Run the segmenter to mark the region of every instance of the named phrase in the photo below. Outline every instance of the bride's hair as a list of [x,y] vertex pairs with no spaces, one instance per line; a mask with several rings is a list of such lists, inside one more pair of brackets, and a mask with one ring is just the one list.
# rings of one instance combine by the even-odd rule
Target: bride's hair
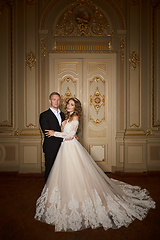
[[[66,101],[65,112],[65,118],[71,120],[73,120],[71,119],[75,116],[79,116],[78,117],[79,120],[81,115],[82,115],[82,111],[81,102],[76,98],[69,98],[67,102]],[[70,100],[73,100],[75,104],[75,108],[73,113],[70,115],[69,116],[69,112],[67,110],[67,105]]]

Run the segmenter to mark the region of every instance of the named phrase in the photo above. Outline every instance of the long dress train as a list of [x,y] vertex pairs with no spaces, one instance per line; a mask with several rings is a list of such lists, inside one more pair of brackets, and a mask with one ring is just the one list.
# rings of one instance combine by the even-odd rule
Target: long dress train
[[103,226],[105,230],[112,228],[119,228],[122,226],[127,226],[136,218],[140,220],[145,218],[149,209],[151,208],[155,208],[155,203],[149,195],[146,189],[142,189],[137,186],[133,186],[120,181],[108,178],[104,172],[100,169],[86,150],[74,137],[78,127],[79,121],[71,121],[66,124],[63,133],[55,132],[54,136],[64,138],[49,176],[41,194],[37,201],[35,219],[55,226],[55,231],[76,231],[91,227],[93,229]]

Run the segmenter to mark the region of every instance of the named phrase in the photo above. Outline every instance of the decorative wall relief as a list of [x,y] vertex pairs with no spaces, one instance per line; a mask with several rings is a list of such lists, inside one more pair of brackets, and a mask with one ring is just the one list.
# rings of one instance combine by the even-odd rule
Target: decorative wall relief
[[90,0],[86,0],[86,1],[82,0],[78,0],[70,6],[69,6],[67,10],[62,14],[57,23],[57,29],[59,29],[61,33],[61,35],[65,36],[69,35],[76,36],[84,36],[82,35],[89,36],[97,36],[108,35],[107,32],[108,27],[109,29],[109,25],[108,21],[102,12],[95,6],[94,6]]
[[67,70],[67,71],[71,71],[77,74],[78,72],[78,63],[76,62],[71,63],[73,62],[63,62],[65,63],[61,62],[58,64],[58,72],[59,74]]
[[105,100],[104,96],[102,96],[98,88],[99,87],[97,87],[95,92],[93,96],[91,94],[90,99],[90,103],[91,107],[93,105],[96,111],[96,112],[98,116],[99,111],[102,105],[103,107],[105,104]]
[[89,117],[91,121],[97,124],[100,124],[105,118],[105,94],[105,81],[103,80],[99,77],[95,77],[94,79],[90,81],[90,110]]
[[94,131],[93,129],[89,128],[88,129],[88,134],[89,138],[106,138],[107,136],[107,128],[104,129],[100,131]]
[[67,77],[65,78],[61,81],[60,82],[60,86],[61,100],[61,104],[65,106],[67,101],[68,101],[68,99],[72,97],[76,97],[76,80],[75,80],[71,77]]
[[31,50],[30,53],[28,53],[25,60],[26,62],[26,67],[27,65],[30,69],[31,70],[34,66],[36,62],[36,58],[33,52]]
[[135,70],[136,67],[139,66],[139,60],[140,62],[139,55],[140,54],[136,54],[138,53],[134,50],[130,56],[129,60],[130,64],[130,67],[131,65],[134,70]]
[[42,38],[41,41],[41,59],[43,63],[46,55],[45,39],[45,38]]
[[120,41],[120,57],[123,62],[124,59],[124,38],[121,38]]
[[[112,40],[115,31],[110,28],[107,18],[96,6],[94,6],[90,0],[77,0],[65,10],[58,20],[52,32],[53,36],[53,46],[52,51],[61,52],[65,51],[70,52],[88,52],[86,51],[93,52],[100,52],[104,51],[108,52],[113,51]],[[71,36],[73,38],[67,38]],[[84,37],[86,38],[81,38]]]
[[[91,64],[88,64],[88,73],[89,75],[92,71],[93,72],[97,70],[101,70],[105,73],[107,73],[107,67],[106,63],[102,64],[103,63],[96,63],[98,64],[93,63],[89,63]],[[98,81],[98,78],[97,79]]]

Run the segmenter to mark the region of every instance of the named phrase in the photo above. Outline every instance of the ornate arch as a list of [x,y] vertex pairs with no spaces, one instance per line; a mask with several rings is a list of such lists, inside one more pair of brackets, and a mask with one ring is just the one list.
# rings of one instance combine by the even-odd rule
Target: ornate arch
[[[44,28],[44,23],[47,16],[52,9],[55,4],[59,2],[59,0],[53,0],[46,8],[42,16],[40,23],[40,29],[43,30]],[[110,0],[109,1],[110,5],[114,10],[117,15],[118,16],[121,23],[122,29],[125,29],[125,23],[123,15],[120,10],[116,3],[114,2],[116,1]],[[79,2],[79,0],[78,0],[74,2]],[[87,1],[91,2],[90,0]],[[101,1],[104,2],[103,0]]]

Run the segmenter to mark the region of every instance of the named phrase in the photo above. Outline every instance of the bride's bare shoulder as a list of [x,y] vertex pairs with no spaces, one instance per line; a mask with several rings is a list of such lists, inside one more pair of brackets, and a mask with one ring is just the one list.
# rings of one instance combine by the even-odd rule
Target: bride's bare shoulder
[[79,121],[78,116],[74,116],[72,120],[73,121],[77,120],[78,122],[78,119]]

